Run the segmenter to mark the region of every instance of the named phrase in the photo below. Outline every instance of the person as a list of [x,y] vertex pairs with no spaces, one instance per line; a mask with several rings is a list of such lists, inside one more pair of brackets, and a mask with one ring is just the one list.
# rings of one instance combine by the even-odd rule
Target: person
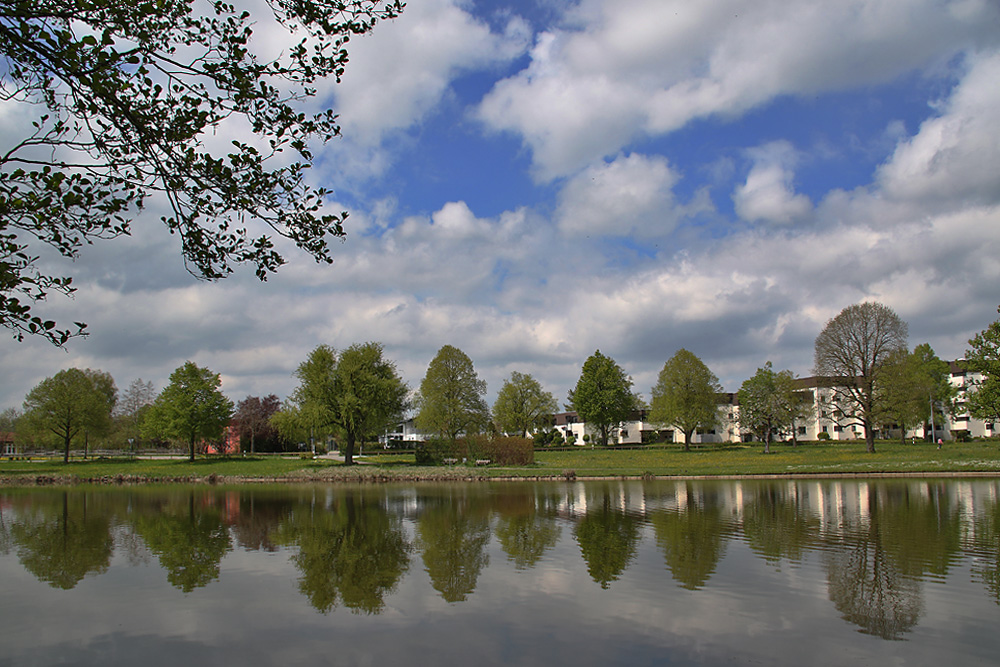
[[939,437],[937,441],[937,449],[939,449],[940,450],[943,443],[942,438]]

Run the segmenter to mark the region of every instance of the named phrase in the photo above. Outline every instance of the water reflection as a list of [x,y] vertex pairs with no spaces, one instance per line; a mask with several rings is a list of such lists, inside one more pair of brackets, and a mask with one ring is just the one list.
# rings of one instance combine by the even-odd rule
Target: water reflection
[[68,590],[74,588],[86,575],[104,573],[109,566],[113,548],[109,517],[99,508],[93,508],[94,501],[89,494],[74,494],[71,503],[69,491],[53,494],[48,494],[32,505],[9,529],[9,541],[16,546],[18,557],[24,568],[40,580],[53,587]]
[[299,588],[316,610],[326,613],[341,603],[355,613],[378,614],[384,609],[386,596],[394,590],[409,565],[411,546],[403,531],[400,517],[388,514],[381,499],[370,494],[341,494],[328,502],[314,497],[309,502],[299,504],[283,518],[273,532],[264,542],[298,547],[292,559],[300,573]]
[[447,602],[458,602],[466,600],[475,590],[479,576],[490,560],[486,549],[490,536],[489,508],[484,496],[467,487],[457,486],[448,488],[445,492],[425,497],[417,528],[424,565],[434,588]]
[[167,580],[186,594],[219,578],[221,559],[232,547],[229,530],[223,520],[224,497],[209,495],[192,489],[185,492],[169,492],[156,497],[140,496],[130,512],[130,522],[136,534],[143,539],[147,547],[158,559],[160,564],[167,571]]
[[616,581],[635,557],[640,535],[640,520],[635,514],[627,513],[612,500],[612,492],[608,485],[602,485],[588,499],[586,512],[575,526],[574,534],[591,578],[604,589],[608,589],[612,581]]
[[679,506],[653,512],[651,519],[655,532],[657,544],[663,552],[667,567],[678,584],[689,590],[697,590],[705,585],[715,570],[725,551],[725,540],[731,532],[731,525],[723,515],[723,500],[716,486],[697,486],[689,482],[678,489],[681,502]]
[[[266,487],[8,491],[0,494],[0,567],[13,563],[55,593],[78,591],[81,581],[114,578],[115,567],[149,572],[195,601],[213,600],[212,586],[237,575],[226,567],[232,555],[242,566],[278,578],[277,589],[290,591],[300,606],[332,616],[341,609],[359,617],[385,614],[391,608],[427,613],[408,582],[423,581],[433,597],[468,610],[488,608],[529,580],[536,589],[520,594],[517,604],[539,604],[548,585],[569,600],[586,597],[592,605],[620,608],[665,598],[672,588],[686,588],[690,604],[716,605],[719,598],[766,611],[775,585],[787,586],[781,602],[795,616],[794,597],[819,592],[818,605],[840,626],[878,640],[914,640],[917,628],[955,612],[941,610],[939,584],[974,586],[986,608],[1000,613],[1000,481],[878,481],[805,480],[765,482],[625,482]],[[542,615],[581,613],[570,605]],[[25,601],[6,598],[4,608],[17,610]],[[992,633],[977,640],[988,646],[1000,641]]]

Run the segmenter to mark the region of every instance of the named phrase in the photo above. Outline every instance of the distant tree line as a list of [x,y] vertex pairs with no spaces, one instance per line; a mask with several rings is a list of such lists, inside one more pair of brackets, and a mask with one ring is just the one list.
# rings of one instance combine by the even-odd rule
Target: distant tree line
[[[222,394],[220,375],[189,361],[174,371],[167,386],[158,395],[151,382],[135,379],[121,396],[110,374],[95,369],[66,369],[42,381],[28,393],[20,411],[12,407],[0,414],[0,431],[15,431],[22,443],[60,448],[68,461],[71,449],[102,447],[124,450],[174,443],[183,446],[193,460],[199,446],[217,442],[221,452],[224,433],[239,439],[241,452],[321,449],[336,441],[349,464],[362,444],[375,441],[413,411],[417,428],[447,442],[479,434],[533,437],[538,444],[562,444],[563,435],[550,427],[559,403],[532,375],[514,371],[505,379],[491,410],[485,400],[486,386],[465,352],[445,344],[431,361],[417,391],[411,391],[378,342],[351,345],[340,352],[327,345],[317,346],[293,373],[300,384],[282,404],[276,395],[248,396],[235,405]],[[963,403],[957,403],[948,365],[926,343],[908,349],[906,323],[890,308],[874,301],[849,306],[829,321],[816,339],[814,372],[825,391],[819,396],[824,412],[839,426],[863,428],[868,450],[874,452],[875,434],[897,429],[903,438],[908,429],[966,411],[975,418],[1000,422],[1000,319],[970,340],[964,365],[979,376],[968,384]],[[615,361],[598,350],[586,360],[564,408],[575,411],[601,445],[607,445],[618,429],[642,410],[650,422],[681,432],[687,450],[695,432],[715,428],[722,390],[717,377],[694,353],[681,348],[662,366],[648,406],[633,390],[633,380]],[[814,398],[789,370],[776,371],[769,360],[738,391],[740,429],[765,443],[765,453],[776,438],[795,435],[795,426],[812,411]]]

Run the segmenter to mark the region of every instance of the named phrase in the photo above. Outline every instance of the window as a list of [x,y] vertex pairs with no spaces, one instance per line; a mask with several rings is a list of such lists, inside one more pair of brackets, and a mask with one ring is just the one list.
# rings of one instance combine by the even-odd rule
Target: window
[[842,432],[842,427],[838,425],[835,425],[834,427],[834,431],[838,433],[841,432]]
[[797,428],[797,432],[799,436],[805,436],[806,434],[806,427],[804,426],[800,426]]
[[822,428],[822,432],[827,433],[828,431],[828,427],[827,425],[823,425]]

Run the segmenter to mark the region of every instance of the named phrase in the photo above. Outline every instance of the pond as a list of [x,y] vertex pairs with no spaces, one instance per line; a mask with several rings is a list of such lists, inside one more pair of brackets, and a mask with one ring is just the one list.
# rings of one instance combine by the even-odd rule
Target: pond
[[0,490],[0,664],[203,665],[425,664],[436,665],[691,665],[996,664],[1000,644],[1000,480],[894,480],[509,482],[350,486],[139,487],[96,489]]

